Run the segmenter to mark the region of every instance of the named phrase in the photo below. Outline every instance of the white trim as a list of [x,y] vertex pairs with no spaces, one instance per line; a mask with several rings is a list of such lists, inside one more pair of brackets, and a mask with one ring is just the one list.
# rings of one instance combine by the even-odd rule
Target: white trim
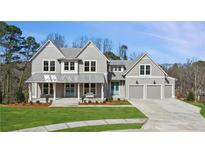
[[133,65],[130,69],[129,69],[123,74],[124,76],[129,72],[131,71],[129,70],[132,70],[135,66],[136,64],[140,62],[143,57],[148,56],[148,58],[161,70],[167,77],[168,75],[157,63],[152,60],[152,58],[147,54],[149,53],[144,53]]
[[[151,64],[140,64],[139,67],[139,76],[147,77],[152,76],[152,71]],[[150,66],[150,74],[148,76],[146,73],[146,66]],[[140,66],[144,66],[144,75],[142,75],[140,74],[141,70],[140,71]]]
[[98,49],[92,41],[88,41],[82,49],[80,53],[76,56],[76,58],[80,56],[78,55],[81,55],[84,50],[91,44],[95,47],[100,54],[109,62],[111,61],[109,60],[108,60],[106,56]]
[[141,99],[145,99],[146,98],[145,95],[146,91],[145,93],[145,84],[128,84],[128,92],[127,96],[128,94],[128,99],[130,99],[130,95],[129,90],[130,86],[143,86],[143,98]]
[[48,40],[47,42],[42,45],[42,46],[38,48],[36,52],[29,60],[30,61],[32,61],[42,50],[48,43],[51,43],[60,53],[63,57],[65,57],[62,53],[55,45],[51,40]]
[[[63,73],[77,73],[78,71],[78,67],[77,69],[78,66],[76,61],[65,61],[61,62],[61,68],[62,66],[61,71]],[[70,70],[70,62],[74,62],[74,70]],[[65,70],[65,62],[68,62],[68,66],[69,70]]]
[[[97,73],[97,60],[83,60],[83,73]],[[92,71],[91,70],[91,62],[94,61],[95,61],[96,66],[94,67],[96,67],[94,72]],[[89,71],[85,71],[85,61],[88,61],[89,63]]]
[[34,83],[35,91],[35,98],[37,98],[37,90],[38,88],[37,83],[38,82]]
[[[39,73],[56,73],[56,70],[57,66],[56,68],[57,64],[57,60],[55,59],[42,59],[42,72]],[[55,61],[55,71],[50,71],[50,61]],[[48,71],[44,71],[44,61],[48,61]]]

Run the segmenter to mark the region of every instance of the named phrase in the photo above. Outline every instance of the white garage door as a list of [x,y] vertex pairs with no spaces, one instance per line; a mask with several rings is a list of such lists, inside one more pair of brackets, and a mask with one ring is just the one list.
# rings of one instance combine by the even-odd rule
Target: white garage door
[[152,99],[161,99],[161,85],[147,85],[147,98]]
[[130,85],[129,88],[129,98],[132,99],[143,99],[143,97],[144,85]]
[[172,98],[172,85],[165,85],[165,98]]

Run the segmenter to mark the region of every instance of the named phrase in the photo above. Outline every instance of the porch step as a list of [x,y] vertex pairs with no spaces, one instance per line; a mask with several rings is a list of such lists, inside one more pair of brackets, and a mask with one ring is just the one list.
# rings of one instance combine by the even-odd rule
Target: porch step
[[54,101],[53,102],[50,107],[73,107],[78,106],[78,99],[72,98],[61,98],[63,99],[59,99]]

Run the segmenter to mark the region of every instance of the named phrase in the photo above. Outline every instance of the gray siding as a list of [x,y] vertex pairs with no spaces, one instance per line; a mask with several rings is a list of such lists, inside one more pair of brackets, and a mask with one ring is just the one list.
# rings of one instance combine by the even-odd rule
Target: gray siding
[[164,74],[155,63],[152,63],[154,62],[150,59],[148,58],[150,57],[146,56],[144,57],[143,57],[139,63],[134,66],[132,70],[129,71],[131,72],[128,72],[127,76],[137,76],[141,75],[139,73],[139,68],[140,64],[150,64],[151,66],[151,76],[164,76]]
[[60,73],[61,71],[60,67],[60,63],[57,60],[58,58],[62,58],[62,54],[58,50],[52,43],[49,43],[48,45],[44,47],[40,53],[33,59],[32,64],[32,71],[33,75],[35,73],[42,73],[43,71],[43,61],[44,59],[51,60],[56,60],[56,69],[56,73]]

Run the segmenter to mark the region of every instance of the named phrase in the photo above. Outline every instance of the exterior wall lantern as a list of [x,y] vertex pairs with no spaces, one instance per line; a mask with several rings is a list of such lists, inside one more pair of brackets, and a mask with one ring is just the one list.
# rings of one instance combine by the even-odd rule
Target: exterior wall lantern
[[156,84],[156,81],[154,79],[153,84]]
[[138,84],[138,81],[136,79],[136,84]]

